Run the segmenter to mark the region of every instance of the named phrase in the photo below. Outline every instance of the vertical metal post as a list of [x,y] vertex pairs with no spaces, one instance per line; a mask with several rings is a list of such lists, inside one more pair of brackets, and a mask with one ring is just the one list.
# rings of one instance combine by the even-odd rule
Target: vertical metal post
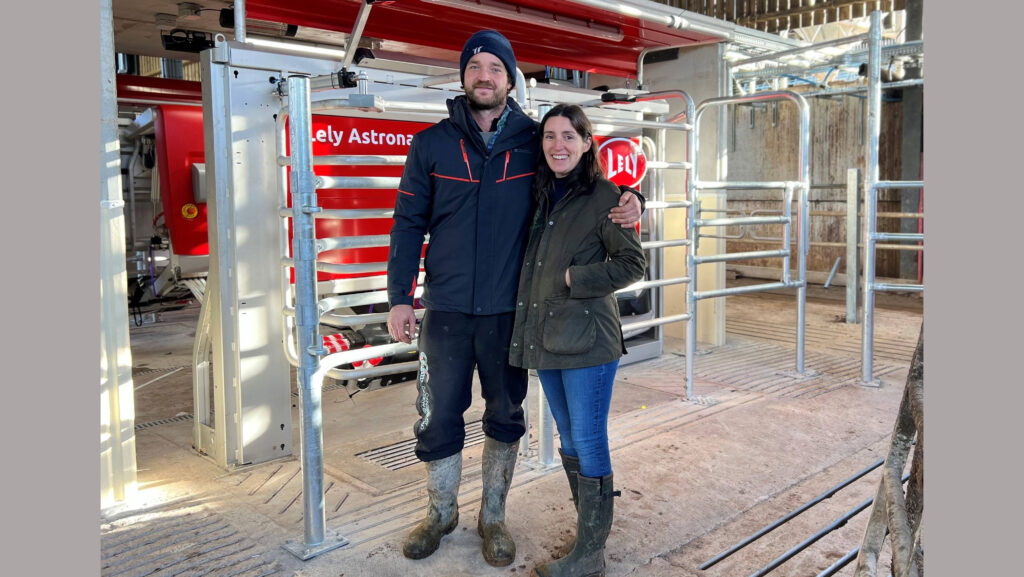
[[698,152],[698,141],[696,133],[698,128],[693,101],[687,96],[687,122],[692,126],[687,133],[687,161],[690,167],[686,172],[686,200],[691,204],[686,210],[686,229],[689,242],[687,249],[686,274],[689,278],[686,291],[686,310],[689,315],[686,331],[686,396],[689,401],[693,397],[694,358],[696,353],[697,313],[695,290],[697,283],[697,273],[695,261],[699,235],[695,225],[696,215],[699,205],[696,178],[699,173],[697,164]]
[[105,506],[131,497],[137,491],[137,478],[134,427],[134,402],[128,315],[127,276],[125,256],[124,203],[122,196],[116,94],[112,0],[102,0],[100,18],[101,53],[100,64],[101,92],[101,124],[100,226],[101,246],[100,277],[101,284],[100,377],[100,435],[101,505]]
[[807,258],[810,249],[809,206],[810,184],[810,166],[809,159],[811,139],[810,134],[810,110],[805,100],[797,94],[798,111],[800,115],[800,132],[799,171],[801,183],[799,196],[800,200],[799,205],[798,279],[800,283],[797,299],[797,336],[796,369],[798,373],[803,373],[805,368],[806,299],[807,287]]
[[[809,189],[805,180],[798,193],[798,227],[797,260],[799,285],[797,299],[796,354],[796,370],[799,374],[804,372],[805,364],[805,356],[806,298],[807,286],[806,265],[809,246],[808,238],[809,234],[808,222],[809,218]],[[793,226],[790,221],[789,226]]]
[[851,324],[858,323],[858,298],[859,274],[858,270],[859,260],[858,254],[859,230],[859,222],[861,173],[859,169],[852,168],[847,170],[847,192],[846,241],[846,322]]
[[[649,212],[649,240],[660,241],[665,239],[665,211],[653,210]],[[651,250],[650,255],[652,279],[663,279],[665,275],[665,251]],[[664,171],[654,171],[655,178],[651,179],[651,189],[654,199],[659,202],[665,201],[665,187],[666,175]],[[656,136],[655,157],[658,161],[663,162],[667,160],[667,130],[662,128],[657,130]],[[664,317],[664,287],[656,287],[651,294],[653,311],[656,318]],[[655,327],[654,337],[659,343],[659,351],[663,351],[664,335],[664,329],[661,324]],[[664,116],[658,116],[658,122],[665,122]]]
[[246,42],[246,26],[245,22],[246,18],[246,11],[245,0],[235,0],[234,5],[234,32],[235,40],[239,42]]
[[[554,446],[553,437],[554,429],[553,416],[542,387],[538,387],[538,461],[544,468],[553,465],[554,459]],[[540,105],[538,109],[540,120],[553,107],[550,105]]]
[[294,263],[295,289],[295,312],[299,350],[298,388],[300,400],[300,437],[303,490],[304,543],[287,542],[285,548],[304,561],[342,544],[335,542],[325,542],[326,531],[323,486],[323,454],[321,388],[313,386],[313,374],[317,371],[322,347],[318,330],[319,314],[317,306],[316,269],[317,254],[313,214],[318,211],[312,158],[309,80],[307,76],[294,75],[288,77],[289,131],[291,170],[290,178],[293,218],[292,258]]
[[864,267],[862,342],[862,380],[864,384],[878,386],[878,381],[873,380],[873,332],[875,264],[875,242],[874,235],[876,227],[877,185],[879,178],[878,160],[881,119],[881,94],[880,71],[881,45],[881,12],[875,10],[870,16],[868,74],[868,134],[866,155],[867,163],[865,174],[864,223],[863,227]]
[[[783,257],[781,281],[785,283],[791,282],[791,274],[790,269],[792,265],[792,240],[793,228],[792,224],[793,212],[792,204],[794,195],[794,188],[791,184],[787,184],[784,191],[783,212],[785,216],[789,219],[783,226],[783,239],[782,246],[784,250],[787,250],[787,255]],[[796,248],[799,250],[799,241]]]

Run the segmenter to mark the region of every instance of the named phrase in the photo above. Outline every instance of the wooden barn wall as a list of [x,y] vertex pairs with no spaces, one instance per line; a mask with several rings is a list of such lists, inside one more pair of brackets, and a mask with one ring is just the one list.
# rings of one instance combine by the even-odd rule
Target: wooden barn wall
[[[839,271],[845,271],[846,213],[846,173],[849,168],[865,169],[867,100],[852,96],[838,96],[831,98],[809,98],[811,135],[810,174],[812,187],[834,184],[834,188],[812,188],[810,196],[810,242],[836,243],[836,246],[810,246],[806,270],[829,273],[837,258],[842,258]],[[750,106],[737,106],[732,117],[732,130],[728,161],[728,181],[798,180],[798,118],[796,105],[782,100],[777,106],[777,121],[773,124],[772,103],[754,109],[752,126]],[[880,179],[900,180],[901,103],[883,102],[879,157]],[[727,207],[733,217],[760,211],[781,211],[782,191],[729,190]],[[757,239],[782,237],[781,225],[750,226],[744,238],[727,241],[727,252],[779,249],[781,242]],[[876,274],[881,277],[899,278],[899,256],[896,250],[878,250]],[[897,212],[901,210],[898,191],[887,190],[880,193],[879,212]],[[781,259],[737,260],[735,264],[777,268],[781,266]],[[880,231],[898,232],[899,220],[881,217],[878,221]],[[724,234],[735,237],[743,232],[738,227],[729,227]],[[795,254],[791,266],[796,267]]]

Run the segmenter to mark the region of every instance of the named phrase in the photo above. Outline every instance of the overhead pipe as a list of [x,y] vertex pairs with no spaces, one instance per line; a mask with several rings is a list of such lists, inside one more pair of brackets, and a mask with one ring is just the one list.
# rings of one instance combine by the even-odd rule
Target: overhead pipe
[[869,38],[869,33],[830,40],[782,51],[767,54],[738,61],[730,64],[730,68],[734,68],[759,62],[777,60],[778,59],[828,47],[840,46],[864,41]]

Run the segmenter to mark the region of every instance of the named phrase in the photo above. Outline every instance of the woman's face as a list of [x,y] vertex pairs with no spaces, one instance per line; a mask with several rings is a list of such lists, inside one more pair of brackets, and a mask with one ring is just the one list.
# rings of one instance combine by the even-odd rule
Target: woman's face
[[582,137],[574,128],[568,118],[561,116],[553,116],[548,119],[543,128],[542,141],[542,147],[545,158],[548,165],[557,177],[562,178],[569,174],[578,164],[583,153],[589,150],[592,144],[591,137]]

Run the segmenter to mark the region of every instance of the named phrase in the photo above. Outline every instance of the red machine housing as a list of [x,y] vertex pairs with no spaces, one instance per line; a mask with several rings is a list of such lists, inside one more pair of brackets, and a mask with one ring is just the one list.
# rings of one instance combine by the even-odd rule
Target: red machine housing
[[165,223],[170,235],[171,249],[175,255],[209,255],[207,220],[207,206],[205,202],[197,202],[192,188],[192,164],[204,162],[204,146],[202,109],[194,106],[160,105],[155,119],[154,128],[160,191]]

